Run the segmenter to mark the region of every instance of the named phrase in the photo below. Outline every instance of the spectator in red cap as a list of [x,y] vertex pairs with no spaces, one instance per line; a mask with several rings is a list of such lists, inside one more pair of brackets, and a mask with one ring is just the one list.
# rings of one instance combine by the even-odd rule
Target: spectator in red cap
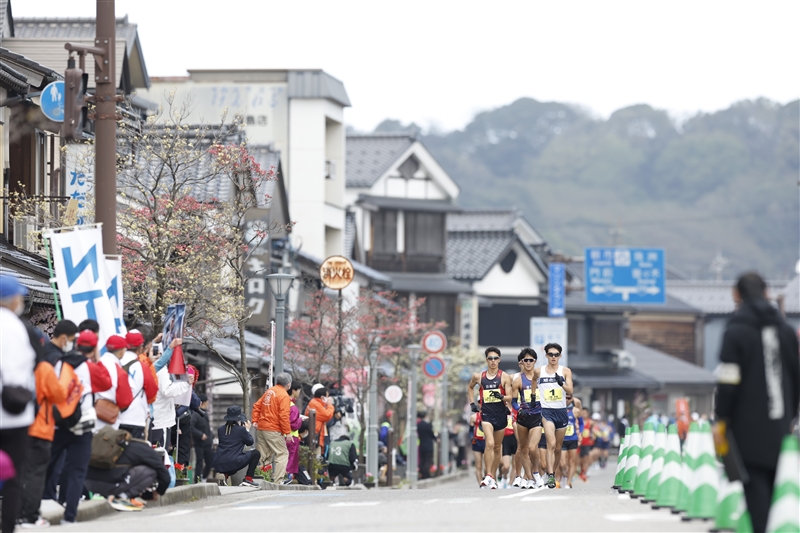
[[147,424],[149,415],[148,399],[156,395],[158,387],[149,368],[143,365],[139,358],[139,354],[148,346],[149,341],[140,330],[132,330],[127,333],[125,340],[128,348],[120,361],[122,367],[127,370],[133,400],[129,408],[119,415],[119,428],[128,431],[134,438],[145,439],[145,428]]
[[[96,363],[98,352],[98,336],[90,330],[83,330],[77,337],[75,350],[63,356],[55,368],[59,375],[63,365],[71,365],[83,388],[80,406],[82,415],[79,423],[69,429],[56,427],[48,468],[44,499],[56,499],[66,507],[62,524],[76,522],[78,504],[80,500],[91,454],[92,432],[96,422],[96,418],[92,396],[111,389],[112,379],[104,365]],[[63,464],[64,476],[57,492],[55,487],[59,484],[61,457],[66,454]]]
[[127,370],[120,362],[127,348],[127,341],[123,336],[113,335],[106,340],[106,353],[100,357],[100,363],[104,365],[111,378],[112,384],[111,388],[95,396],[95,406],[98,416],[98,420],[94,430],[98,430],[107,425],[111,425],[117,430],[120,425],[119,419],[121,412],[129,408],[133,400],[133,396],[129,381]]

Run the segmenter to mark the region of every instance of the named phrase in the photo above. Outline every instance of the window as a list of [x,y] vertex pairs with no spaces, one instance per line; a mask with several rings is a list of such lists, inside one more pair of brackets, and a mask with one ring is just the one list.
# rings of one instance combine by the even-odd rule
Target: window
[[425,302],[418,315],[419,322],[432,322],[443,321],[447,323],[446,327],[442,329],[443,333],[447,336],[454,334],[454,328],[456,308],[456,295],[416,295],[425,298]]
[[622,322],[615,320],[597,320],[594,324],[594,352],[607,351],[613,349],[622,349]]
[[397,211],[382,210],[372,214],[372,249],[374,254],[397,254]]
[[445,244],[444,239],[444,230],[445,226],[444,215],[440,213],[412,212],[405,212],[405,248],[409,256],[418,255],[443,256]]

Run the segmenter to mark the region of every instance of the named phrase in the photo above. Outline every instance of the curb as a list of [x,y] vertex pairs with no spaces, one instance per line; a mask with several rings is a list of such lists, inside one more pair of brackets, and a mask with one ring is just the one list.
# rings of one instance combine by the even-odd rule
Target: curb
[[267,491],[276,490],[301,491],[305,491],[322,490],[318,485],[304,485],[296,484],[286,485],[274,483],[263,480],[262,479],[259,483],[260,490],[269,490]]
[[[170,489],[156,501],[147,501],[147,507],[152,508],[166,506],[209,497],[220,496],[220,490],[216,484],[208,483],[202,483],[193,485],[186,485]],[[84,522],[93,520],[109,514],[118,512],[111,507],[107,500],[89,500],[78,503],[77,522]],[[59,505],[55,503],[51,506],[43,506],[41,515],[53,525],[60,524],[64,514],[64,509]]]
[[417,489],[422,489],[431,488],[446,483],[469,477],[471,473],[469,470],[463,470],[455,473],[425,480],[421,480],[417,482]]

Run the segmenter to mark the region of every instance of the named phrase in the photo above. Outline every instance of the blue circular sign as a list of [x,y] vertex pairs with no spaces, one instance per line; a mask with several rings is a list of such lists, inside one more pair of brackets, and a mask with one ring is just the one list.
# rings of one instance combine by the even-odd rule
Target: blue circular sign
[[437,379],[443,375],[445,371],[445,363],[443,359],[437,356],[430,356],[424,360],[422,366],[423,373],[429,378],[433,379]]
[[47,85],[42,92],[40,98],[40,106],[43,113],[48,119],[57,122],[63,122],[64,118],[64,104],[65,90],[63,81],[56,81]]

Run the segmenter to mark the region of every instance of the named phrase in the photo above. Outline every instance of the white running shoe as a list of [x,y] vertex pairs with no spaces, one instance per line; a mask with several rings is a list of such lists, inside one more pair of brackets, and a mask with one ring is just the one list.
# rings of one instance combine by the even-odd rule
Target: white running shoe
[[493,479],[488,475],[487,475],[480,484],[480,488],[491,488],[491,483],[492,485]]
[[536,473],[534,480],[536,484],[536,488],[543,488],[544,486],[544,479],[541,475],[537,474]]
[[527,489],[533,489],[537,488],[537,482],[533,479],[529,480],[528,479],[526,486]]
[[493,477],[491,480],[491,484],[490,488],[494,490],[499,489],[500,487],[497,481]]
[[514,480],[512,484],[512,487],[521,487],[524,481],[520,476],[517,476]]

